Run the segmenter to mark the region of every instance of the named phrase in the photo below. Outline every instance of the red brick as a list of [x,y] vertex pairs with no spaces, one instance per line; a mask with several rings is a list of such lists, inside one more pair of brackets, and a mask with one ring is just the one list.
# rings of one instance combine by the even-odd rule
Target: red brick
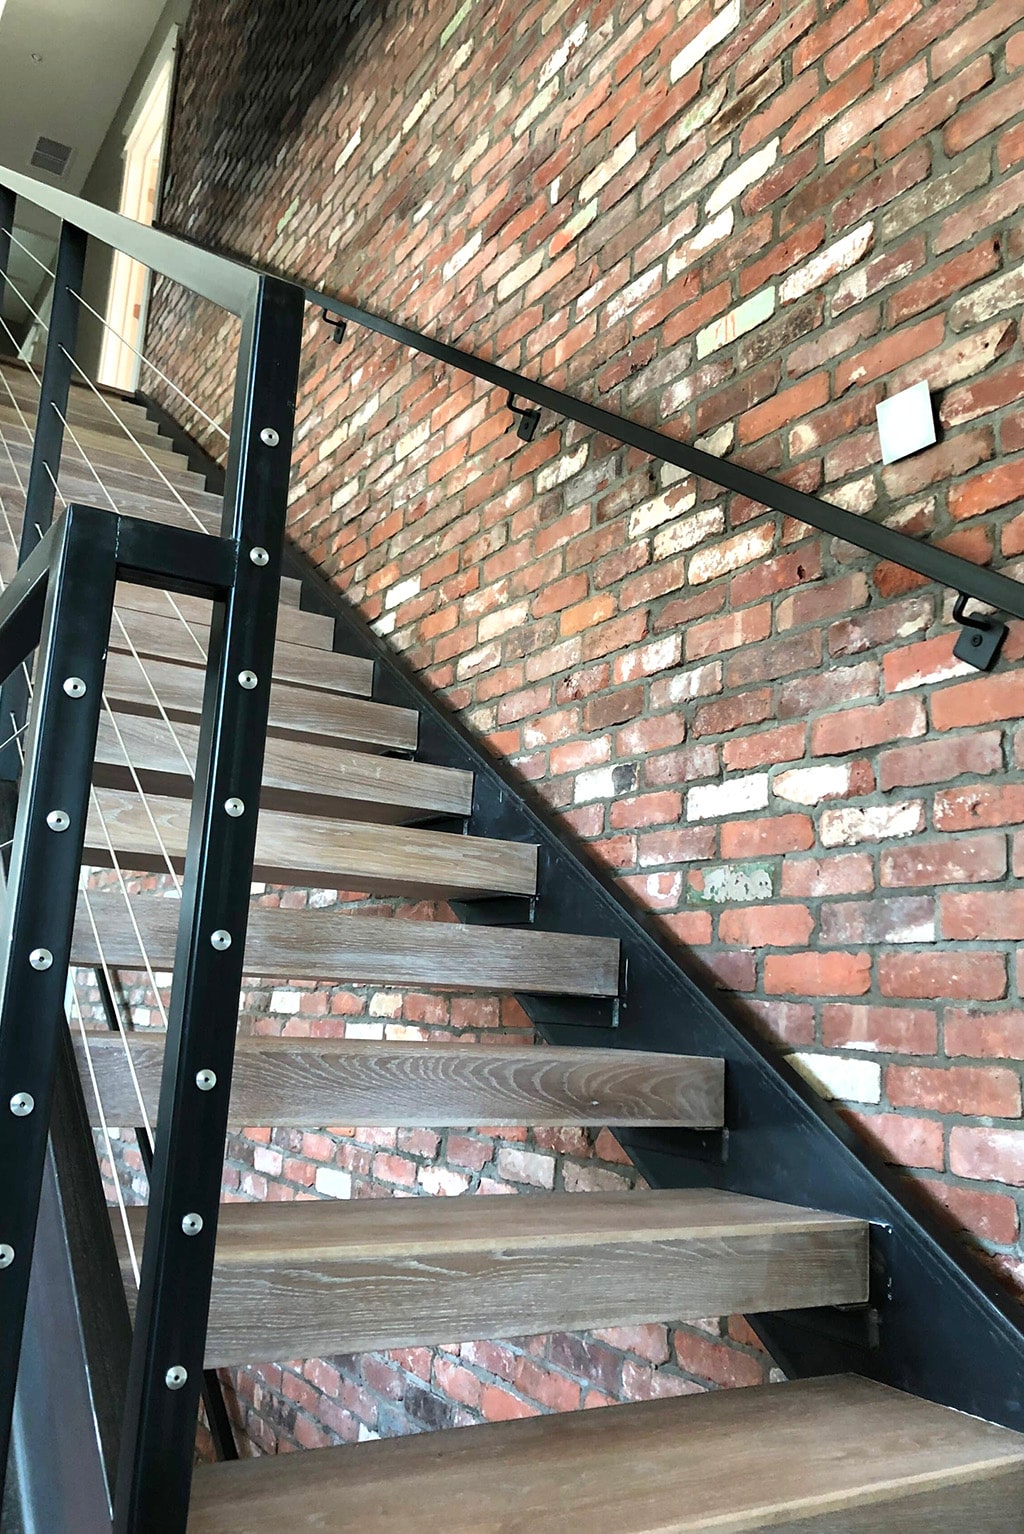
[[1021,1111],[1021,1083],[1017,1073],[1005,1068],[948,1067],[942,1068],[893,1065],[885,1070],[885,1092],[893,1107],[922,1108],[946,1114],[963,1114],[1002,1117],[1017,1117]]
[[877,1147],[888,1162],[901,1166],[942,1170],[944,1165],[943,1129],[939,1121],[905,1115],[878,1113],[869,1115],[855,1113],[847,1110],[845,1115],[869,1141]]
[[726,742],[723,751],[723,760],[728,768],[734,770],[745,770],[755,767],[796,760],[803,756],[806,742],[806,727],[801,724],[791,724],[761,731]]
[[1002,464],[982,474],[976,475],[962,485],[956,485],[950,488],[950,513],[960,521],[1024,498],[1024,460]]
[[951,1056],[990,1057],[1024,1060],[1024,1011],[987,1013],[979,1009],[970,1010],[946,1010],[943,1033],[946,1053]]
[[1002,879],[1006,872],[1007,860],[1005,838],[1000,835],[947,838],[933,844],[916,838],[910,845],[884,849],[881,854],[880,881],[883,886],[907,887],[912,886],[930,887],[943,884],[981,882]]
[[806,906],[797,905],[772,904],[764,906],[723,909],[719,919],[719,937],[723,942],[752,947],[788,947],[806,944],[814,925],[814,919]]
[[865,708],[848,710],[816,721],[812,727],[811,750],[815,756],[846,754],[901,738],[925,734],[926,723],[923,705],[917,699],[892,699],[883,703]]
[[976,828],[1024,823],[1024,784],[988,785],[981,784],[949,789],[936,795],[934,805],[934,820],[936,829],[946,831],[969,830]]
[[916,1008],[834,1003],[824,1007],[822,1019],[822,1043],[829,1048],[848,1047],[864,1051],[900,1054],[936,1054],[938,1034],[937,1016],[935,1012]]
[[782,893],[791,896],[816,896],[861,893],[872,890],[874,886],[874,872],[871,858],[864,854],[846,854],[833,852],[826,859],[789,857],[783,862],[782,877]]
[[996,675],[982,676],[961,684],[940,689],[931,697],[932,719],[935,728],[942,730],[989,723],[1003,719],[1011,720],[1019,718],[1024,710],[1024,692],[1018,672],[1004,672]]
[[1006,960],[1002,954],[972,951],[959,953],[903,953],[881,954],[878,963],[879,988],[884,996],[911,999],[993,1000],[1005,996],[1007,987]]
[[867,953],[815,952],[796,955],[768,955],[765,960],[764,989],[769,994],[786,994],[836,996],[865,994],[871,986],[871,959]]
[[950,1169],[958,1175],[978,1180],[992,1181],[1017,1186],[1024,1186],[1024,1131],[1003,1129],[954,1126],[950,1132]]
[[836,370],[834,391],[837,396],[855,384],[861,385],[886,376],[907,363],[937,350],[942,343],[945,331],[945,321],[941,315],[912,326],[901,328],[874,346],[839,364]]
[[982,1240],[1007,1245],[1016,1241],[1020,1231],[1019,1212],[1014,1199],[1009,1195],[976,1192],[972,1189],[929,1181],[916,1184],[940,1203],[960,1226],[965,1227]]
[[1024,891],[1003,889],[997,892],[981,891],[942,894],[940,905],[942,938],[955,941],[980,941],[1018,940],[1024,937]]
[[884,752],[879,756],[878,771],[879,787],[884,791],[894,788],[933,783],[947,783],[959,776],[1001,772],[1002,768],[1002,738],[998,732],[985,732],[957,738],[930,740]]
[[787,814],[768,819],[731,821],[721,825],[722,856],[726,858],[746,858],[805,850],[814,844],[814,828],[809,816],[798,814]]

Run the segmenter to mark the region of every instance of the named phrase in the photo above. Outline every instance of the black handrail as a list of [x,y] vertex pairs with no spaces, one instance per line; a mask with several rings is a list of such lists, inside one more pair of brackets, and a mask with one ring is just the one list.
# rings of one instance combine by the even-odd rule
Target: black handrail
[[675,439],[664,432],[646,427],[438,340],[308,287],[306,299],[329,314],[384,336],[562,416],[611,437],[753,501],[909,569],[952,590],[1019,618],[1024,618],[1024,583],[970,562],[946,550],[867,519],[779,481]]
[[249,265],[218,254],[165,231],[141,223],[0,165],[0,187],[30,202],[93,237],[238,316],[247,317],[255,305],[263,273]]

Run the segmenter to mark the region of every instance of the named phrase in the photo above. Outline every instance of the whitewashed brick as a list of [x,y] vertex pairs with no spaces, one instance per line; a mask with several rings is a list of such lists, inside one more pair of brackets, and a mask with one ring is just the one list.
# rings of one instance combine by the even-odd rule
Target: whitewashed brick
[[953,330],[958,331],[1012,311],[1016,313],[1024,302],[1024,266],[1019,265],[977,288],[955,302],[950,311],[950,323]]
[[345,1038],[350,1039],[357,1039],[373,1041],[382,1041],[385,1035],[385,1022],[348,1021],[345,1028]]
[[578,804],[600,799],[611,799],[617,796],[613,778],[613,768],[609,766],[581,772],[576,776],[574,786],[574,802]]
[[617,681],[627,682],[639,677],[648,676],[670,668],[680,662],[682,646],[682,636],[678,634],[669,634],[630,652],[624,656],[617,673]]
[[678,517],[695,504],[696,494],[694,489],[683,496],[676,495],[670,498],[664,495],[653,498],[643,503],[631,512],[628,526],[628,535],[631,540],[642,537],[655,528]]
[[761,523],[715,546],[699,550],[689,562],[688,575],[691,584],[703,584],[768,556],[774,546],[775,530],[771,523]]
[[670,66],[670,83],[675,84],[706,57],[709,52],[728,37],[739,25],[741,13],[740,0],[731,0],[729,4],[682,49],[673,59]]
[[655,538],[653,544],[654,559],[666,558],[695,547],[707,538],[722,533],[725,523],[724,510],[719,507],[708,507],[690,517],[683,518],[662,530]]
[[538,493],[544,494],[571,478],[583,468],[587,462],[589,447],[585,441],[572,453],[564,455],[554,460],[538,472],[536,480]]
[[422,422],[400,438],[397,442],[395,448],[395,455],[398,460],[403,460],[427,442],[430,436],[431,429],[429,419]]
[[697,358],[706,357],[735,341],[739,336],[748,333],[767,321],[775,312],[776,296],[775,287],[768,287],[753,295],[741,304],[697,333]]
[[874,240],[874,226],[868,221],[810,259],[805,265],[785,278],[781,285],[780,296],[783,303],[789,303],[821,286],[840,273],[856,265],[872,248]]
[[479,231],[457,251],[451,257],[443,266],[443,276],[446,281],[451,280],[473,257],[480,249],[482,242],[482,231]]
[[725,208],[751,186],[758,182],[776,162],[778,158],[780,140],[778,135],[744,161],[733,171],[717,183],[706,201],[706,212],[712,216]]
[[281,989],[272,991],[269,1010],[273,1013],[288,1014],[295,1014],[299,1012],[301,1007],[301,992]]
[[847,807],[825,811],[821,817],[820,838],[823,846],[829,847],[858,844],[862,842],[911,836],[923,828],[924,818],[921,800],[892,805],[872,806],[864,808]]
[[772,790],[776,797],[794,803],[810,806],[818,804],[824,799],[842,796],[849,791],[851,776],[850,764],[823,764],[807,768],[798,768],[780,773],[772,780]]
[[677,673],[656,685],[664,691],[658,695],[657,706],[671,705],[710,695],[722,689],[721,661],[711,661]]
[[593,197],[597,196],[607,183],[626,166],[636,153],[637,145],[637,135],[635,129],[619,143],[608,157],[585,178],[581,184],[579,192],[580,203],[586,203]]
[[881,1066],[877,1063],[818,1053],[798,1052],[789,1056],[790,1063],[823,1097],[848,1102],[879,1103],[881,1096]]
[[404,602],[413,598],[419,594],[421,587],[421,578],[417,575],[397,583],[387,590],[385,597],[385,608],[389,610],[395,608]]
[[701,785],[688,790],[686,801],[686,819],[691,821],[737,815],[768,808],[769,780],[767,772],[728,779],[720,784]]
[[361,143],[362,139],[361,125],[353,133],[336,159],[333,167],[335,174],[346,165]]
[[669,281],[691,266],[697,258],[727,237],[732,231],[734,224],[734,210],[730,207],[705,224],[695,233],[686,239],[670,253],[667,262],[667,276]]
[[553,1155],[543,1155],[515,1148],[504,1147],[497,1152],[496,1163],[499,1174],[506,1179],[552,1190],[554,1185],[555,1159]]
[[317,1192],[326,1197],[338,1199],[351,1199],[352,1181],[351,1174],[343,1170],[326,1167],[319,1167],[316,1172],[314,1185]]
[[539,72],[538,85],[543,86],[561,71],[570,58],[582,46],[588,35],[589,25],[588,20],[583,20],[575,27],[562,44],[548,59]]

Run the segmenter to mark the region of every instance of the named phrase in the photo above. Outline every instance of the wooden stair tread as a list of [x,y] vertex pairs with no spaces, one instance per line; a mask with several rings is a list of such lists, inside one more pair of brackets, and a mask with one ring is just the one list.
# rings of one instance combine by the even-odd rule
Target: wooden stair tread
[[[529,928],[497,928],[363,915],[328,909],[291,909],[254,907],[250,910],[245,963],[246,974],[277,978],[314,978],[331,981],[494,992],[525,992],[585,996],[614,996],[619,990],[619,947],[616,940],[579,934],[550,933]],[[144,967],[134,923],[141,932],[151,963],[163,970],[173,966],[179,910],[178,902],[157,896],[133,896],[130,914],[120,893],[91,894],[87,907],[80,899],[73,945],[74,962],[90,964],[100,961],[92,926],[94,920],[108,964],[129,970]]]
[[[334,639],[334,620],[323,614],[303,611],[294,605],[283,604],[279,607],[277,626],[277,641],[321,651],[332,651]],[[181,628],[180,620],[172,609],[164,591],[121,582],[117,585],[115,605],[124,617],[128,612],[152,614],[163,619],[171,618]],[[211,603],[204,599],[174,592],[173,601],[187,622],[197,631],[208,628]]]
[[[536,846],[401,827],[382,827],[356,822],[270,811],[260,813],[254,879],[372,893],[443,899],[500,894],[531,896],[536,890]],[[84,861],[88,864],[109,865],[109,851],[100,818],[101,812],[122,865],[133,869],[163,871],[166,867],[159,842],[138,794],[97,788],[90,805]],[[188,802],[153,796],[147,800],[169,854],[179,867],[184,864],[190,807]]]
[[[435,816],[468,817],[472,806],[473,778],[469,772],[376,753],[270,736],[266,742],[261,803],[263,807],[392,824]],[[173,738],[166,723],[158,717],[124,712],[113,706],[115,726],[105,710],[100,718],[94,781],[101,786],[128,789],[133,786],[125,755],[126,750],[147,792],[174,797],[191,797],[193,784],[182,759],[182,751],[193,768],[198,748],[198,724],[176,719]]]
[[[723,1121],[723,1061],[613,1049],[543,1048],[448,1043],[432,1046],[415,1043],[259,1037],[237,1040],[229,1122],[235,1126],[258,1125],[315,1129],[337,1124],[383,1127],[445,1127],[471,1124],[616,1126],[634,1124],[704,1128],[720,1127]],[[98,1030],[89,1034],[89,1048],[106,1122],[127,1123],[138,1117],[137,1096],[121,1038]],[[164,1041],[162,1033],[139,1032],[129,1036],[132,1061],[152,1121],[157,1114]],[[80,1037],[76,1044],[90,1119],[98,1125],[100,1120]]]
[[[331,662],[335,675],[348,674],[350,691],[343,693],[322,692],[275,679],[270,692],[270,730],[280,735],[309,739],[315,743],[343,745],[351,749],[416,750],[419,717],[414,710],[396,707],[353,695],[353,691],[366,685],[366,662],[354,657],[337,656]],[[145,660],[144,670],[131,654],[111,650],[106,663],[104,691],[109,701],[157,716],[153,693],[155,689],[169,718],[200,718],[206,669],[150,657]]]
[[[103,480],[114,496],[120,513],[198,531],[196,522],[185,507],[194,512],[208,533],[217,534],[220,529],[220,501],[204,490],[172,479],[175,489],[185,503],[184,508],[169,488],[152,473],[136,473],[121,469],[104,471]],[[20,531],[22,516],[22,492],[28,476],[30,457],[26,446],[9,444],[22,482],[20,486],[5,452],[0,462],[0,490],[7,506],[8,516],[16,532]],[[61,465],[59,484],[66,501],[111,509],[95,479],[79,460],[65,461]],[[59,516],[62,504],[58,501],[56,511]]]
[[[866,1302],[868,1290],[868,1229],[864,1222],[710,1190],[585,1194],[538,1194],[514,1198],[467,1197],[224,1205],[221,1212],[206,1360],[214,1368],[247,1361],[292,1359],[448,1342],[635,1324],[660,1318],[696,1320],[711,1315]],[[144,1228],[145,1209],[129,1211],[137,1244]]]
[[1007,1534],[1020,1529],[1024,1481],[1024,1439],[997,1427],[859,1378],[839,1377],[696,1395],[441,1432],[199,1468],[195,1477],[187,1534],[320,1534],[348,1527],[369,1534],[406,1530],[421,1534],[586,1534],[605,1529],[622,1534],[747,1534],[772,1529],[778,1534],[882,1534]]
[[[163,614],[120,609],[110,627],[110,646],[113,651],[130,654],[132,646],[146,661],[158,659],[204,669],[209,639],[209,621],[198,622],[190,619],[187,627],[166,604]],[[372,691],[374,666],[371,660],[294,644],[279,638],[275,647],[273,673],[275,679],[319,691],[337,691],[368,698]]]

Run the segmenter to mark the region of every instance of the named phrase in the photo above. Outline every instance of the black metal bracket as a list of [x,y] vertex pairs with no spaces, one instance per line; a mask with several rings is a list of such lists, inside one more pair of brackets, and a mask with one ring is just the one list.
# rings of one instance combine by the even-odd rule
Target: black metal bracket
[[338,346],[344,341],[347,329],[347,321],[332,314],[325,309],[321,309],[321,320],[330,327],[332,332],[332,341]]
[[518,437],[526,442],[532,441],[536,434],[540,421],[540,409],[526,406],[518,406],[515,402],[516,397],[513,391],[509,391],[506,408],[512,413],[514,420],[509,427],[510,431],[514,425]]
[[954,657],[980,671],[987,672],[994,668],[1008,633],[1008,627],[998,619],[987,615],[968,614],[966,608],[969,597],[959,594],[953,607],[953,620],[963,626],[963,630],[954,647]]

